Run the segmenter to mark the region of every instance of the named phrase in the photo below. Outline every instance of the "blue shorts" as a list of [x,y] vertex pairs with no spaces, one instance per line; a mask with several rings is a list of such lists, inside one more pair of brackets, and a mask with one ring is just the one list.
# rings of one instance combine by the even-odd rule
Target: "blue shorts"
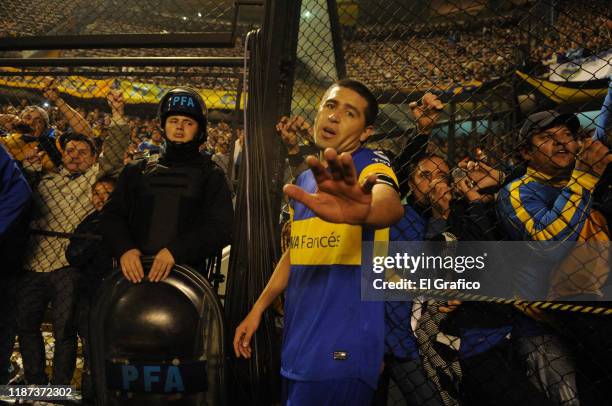
[[318,381],[296,381],[282,377],[282,406],[344,406],[370,406],[374,396],[375,390],[360,379],[350,378],[334,380]]

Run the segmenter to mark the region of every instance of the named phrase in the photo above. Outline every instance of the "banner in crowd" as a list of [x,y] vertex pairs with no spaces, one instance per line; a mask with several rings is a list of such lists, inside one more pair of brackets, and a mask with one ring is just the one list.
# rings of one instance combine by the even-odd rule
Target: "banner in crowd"
[[517,75],[526,82],[547,98],[558,104],[571,103],[584,103],[596,99],[603,98],[607,94],[608,86],[608,79],[603,79],[580,82],[572,81],[555,82],[548,80],[540,79],[516,70]]
[[575,82],[584,82],[594,80],[599,80],[609,78],[612,74],[612,48],[592,56],[585,58],[576,59],[570,62],[559,64],[554,64],[550,66],[550,73],[549,80],[555,82],[562,82],[566,81]]
[[[58,76],[53,78],[60,93],[79,98],[94,99],[94,98],[105,99],[110,89],[120,89],[127,104],[157,104],[164,93],[174,86],[162,86],[150,83],[135,82],[111,78],[107,79],[92,79],[81,76]],[[50,79],[40,76],[31,76],[25,75],[19,70],[14,68],[2,67],[0,71],[7,72],[15,72],[16,76],[0,76],[0,86],[34,89],[42,91]],[[209,109],[234,109],[236,102],[236,93],[222,90],[200,89],[199,92],[205,101]],[[241,104],[241,109],[244,105],[244,95]]]
[[458,85],[454,85],[443,88],[441,88],[444,93],[456,95],[460,94],[464,92],[470,92],[475,90],[479,88],[483,85],[483,82],[473,79],[467,82],[463,82]]

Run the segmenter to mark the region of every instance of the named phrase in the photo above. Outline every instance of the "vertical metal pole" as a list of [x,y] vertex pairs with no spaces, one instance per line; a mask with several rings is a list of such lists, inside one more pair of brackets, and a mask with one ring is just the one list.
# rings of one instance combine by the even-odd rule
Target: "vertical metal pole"
[[341,28],[338,11],[337,2],[336,0],[327,0],[327,6],[330,23],[330,27],[332,38],[332,42],[335,60],[336,72],[338,79],[346,78],[347,75],[344,54]]
[[232,132],[231,143],[229,153],[229,164],[227,176],[231,183],[234,189],[234,175],[235,165],[234,159],[235,145],[237,138],[237,127],[239,120],[241,112],[241,103],[243,88],[243,77],[244,76],[240,75],[236,94],[236,102],[234,112],[232,115]]
[[[278,222],[281,204],[285,159],[284,148],[274,127],[281,114],[288,114],[291,100],[301,1],[265,0],[265,18],[261,31],[250,37],[251,55],[249,66],[249,81],[243,85],[248,89],[249,101],[246,112],[249,133],[247,137],[248,147],[241,165],[241,187],[238,191],[235,216],[239,220],[235,223],[225,305],[227,330],[231,333],[247,313],[271,275],[274,264],[278,259],[280,234]],[[280,390],[280,383],[278,351],[279,342],[270,313],[265,313],[257,334],[252,338],[253,358],[248,362],[228,358],[232,372],[229,387],[229,404],[267,405],[277,403]],[[262,173],[252,173],[255,168]],[[247,168],[250,174],[247,180]]]
[[552,0],[550,4],[550,26],[553,27],[554,27],[556,18],[556,12],[555,14],[556,6],[556,0]]

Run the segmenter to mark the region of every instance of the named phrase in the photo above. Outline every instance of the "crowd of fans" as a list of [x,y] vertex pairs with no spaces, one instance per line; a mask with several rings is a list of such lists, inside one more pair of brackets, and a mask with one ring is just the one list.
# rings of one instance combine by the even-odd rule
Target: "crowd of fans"
[[[61,9],[53,2],[45,0],[33,0],[26,3],[16,0],[6,0],[0,9],[0,21],[2,21],[1,34],[8,36],[39,35],[51,32],[59,25],[63,25],[66,15],[64,11],[66,6],[70,11],[70,8],[73,4],[64,4]],[[70,2],[77,6],[82,1],[78,0]]]
[[549,15],[534,16],[530,4],[505,15],[447,22],[417,24],[409,26],[396,24],[363,26],[356,29],[345,29],[344,40],[346,65],[349,76],[358,78],[375,89],[427,90],[431,89],[450,90],[456,87],[477,85],[497,79],[512,71],[518,66],[529,65],[531,69],[544,76],[549,73],[544,67],[582,57],[589,56],[612,47],[612,21],[603,1],[593,0],[588,7],[571,2],[560,2],[555,21],[551,24]]
[[[130,141],[127,148],[123,153],[124,165],[135,159],[141,159],[148,156],[160,153],[164,147],[164,142],[157,117],[125,116],[125,118],[129,134]],[[210,154],[217,163],[227,172],[229,165],[229,155],[234,137],[231,126],[223,121],[209,123],[207,140],[201,147],[202,153]],[[91,135],[99,149],[110,133],[110,128],[114,125],[111,113],[97,107],[90,109],[75,107],[74,112],[85,121],[91,130]],[[44,106],[38,106],[41,110],[45,111],[49,119],[49,125],[53,128],[56,137],[73,130],[69,120],[53,102]],[[27,99],[21,99],[18,104],[0,104],[0,114],[19,116],[23,110],[30,104]],[[243,138],[243,129],[236,128],[236,141]],[[11,131],[0,127],[0,137],[7,136]]]
[[[612,46],[612,20],[609,13],[600,2],[590,1],[587,7],[583,4],[579,5],[573,2],[569,3],[562,13],[560,13],[554,26],[545,25],[543,32],[544,44],[538,44],[532,48],[531,58],[540,61],[546,66],[557,63],[565,63],[580,58],[591,56],[600,51],[608,51]],[[601,12],[593,12],[596,10]]]
[[[156,85],[175,86],[181,84],[182,79],[179,75],[191,75],[191,83],[199,88],[218,90],[236,89],[238,85],[237,76],[241,74],[241,69],[226,67],[195,67],[177,68],[173,67],[159,68],[148,67],[142,68],[125,67],[118,70],[128,75],[128,79],[135,82],[151,83]],[[147,49],[143,48],[127,49],[114,49],[62,50],[61,57],[97,57],[101,58],[110,57],[149,57],[153,56],[160,57],[239,57],[243,56],[244,50],[240,37],[238,37],[233,48],[163,48]],[[152,33],[161,33],[149,26],[113,22],[103,22],[96,21],[91,24],[91,30],[104,34],[111,34],[117,32]],[[136,70],[145,72],[158,73],[154,76],[129,77],[129,73]],[[163,75],[172,71],[175,75]]]
[[[0,38],[39,35],[63,35],[67,34],[90,35],[125,33],[150,34],[164,34],[180,32],[213,32],[218,31],[231,32],[232,28],[231,22],[223,17],[232,10],[233,5],[228,2],[219,2],[213,7],[209,7],[206,16],[196,14],[189,17],[173,14],[147,9],[146,25],[139,17],[139,13],[145,12],[140,5],[114,4],[106,1],[101,4],[92,4],[78,0],[63,3],[61,11],[54,3],[47,0],[37,0],[27,4],[10,0],[0,8]],[[242,74],[240,69],[225,67],[156,68],[147,67],[139,69],[128,67],[115,70],[129,75],[130,71],[154,72],[159,74],[139,77],[128,77],[131,81],[149,83],[157,85],[176,86],[181,84],[180,74],[186,74],[192,77],[193,85],[203,89],[224,90],[237,88],[238,84],[237,75]],[[201,48],[111,49],[63,50],[56,56],[69,58],[88,57],[143,57],[147,56],[168,57],[241,57],[244,51],[240,33],[247,31],[248,27],[237,26],[238,32],[235,46],[227,48]],[[20,57],[22,52],[12,51],[0,52],[3,57]],[[174,75],[164,75],[169,72]]]
[[[445,21],[407,25],[389,24],[372,24],[356,27],[344,27],[345,56],[348,75],[359,79],[375,89],[426,90],[430,89],[449,90],[459,87],[476,86],[499,78],[526,63],[544,77],[549,73],[546,67],[596,53],[610,48],[612,23],[604,1],[590,0],[588,7],[567,1],[560,2],[553,25],[548,15],[530,15],[534,10],[529,2],[501,15],[459,19],[456,15],[444,16]],[[62,50],[63,57],[165,56],[242,56],[243,45],[238,40],[234,48],[134,49],[104,50]],[[110,14],[108,19],[94,19],[79,29],[84,33],[109,34],[118,32],[147,33],[172,32],[160,27],[175,28],[193,20],[171,15],[159,16],[166,24],[138,23],[129,16],[122,17]],[[0,35],[31,35],[28,26],[40,33],[49,32],[51,27],[60,23],[62,18],[46,0],[39,0],[34,8],[37,13],[11,13],[0,17],[6,24],[0,28]],[[236,87],[237,79],[229,77],[209,78],[216,73],[231,76],[239,75],[239,70],[232,68],[188,68],[183,71],[198,76],[194,79],[200,87],[219,90]],[[148,83],[173,85],[179,81],[172,75],[164,76],[164,68],[157,69],[158,75],[138,79]],[[38,13],[45,22],[42,26],[17,19],[37,18]],[[219,28],[225,27],[223,22],[213,19],[206,24]]]
[[[47,0],[33,0],[27,3],[14,0],[6,0],[0,10],[0,19],[3,23],[0,32],[10,36],[20,36],[77,34],[81,35],[90,34],[139,33],[152,33],[218,31],[227,32],[232,30],[233,3],[226,0],[206,4],[203,0],[200,4],[200,11],[192,9],[192,5],[181,10],[176,4],[162,1],[144,6],[138,2],[119,2],[111,0],[90,1],[76,0],[63,1],[59,8],[57,3]],[[142,13],[147,13],[147,25],[142,24]]]
[[[115,174],[128,162],[158,153],[163,149],[164,141],[156,119],[124,115],[122,94],[112,90],[108,94],[110,113],[101,108],[87,109],[77,106],[68,106],[50,82],[42,94],[51,104],[46,107],[30,107],[27,99],[21,99],[18,106],[7,104],[0,106],[2,127],[5,132],[0,141],[12,149],[27,173],[49,173],[42,177],[30,176],[34,188],[56,188],[64,182],[83,182],[83,191],[93,187],[93,193],[83,195],[83,203],[91,198],[93,207],[98,211],[100,194],[108,194],[113,185],[112,180],[93,182],[93,178],[68,176],[63,172],[70,164],[83,165],[83,161],[73,161],[79,151],[70,148],[70,142],[89,145],[92,152],[103,150],[95,173]],[[455,168],[445,161],[448,145],[427,139],[427,133],[417,124],[418,132],[402,141],[401,153],[395,160],[401,190],[408,200],[406,207],[418,208],[420,214],[432,221],[438,219],[445,224],[440,228],[432,228],[429,232],[452,234],[460,239],[500,239],[500,224],[494,219],[503,202],[496,202],[494,195],[488,188],[495,187],[499,196],[523,186],[525,182],[543,183],[543,178],[534,181],[506,170],[511,164],[518,168],[517,162],[499,161],[495,151],[504,152],[494,136],[486,135],[478,139],[469,136],[463,147],[472,153]],[[485,342],[477,355],[481,357],[484,351],[497,351],[506,341],[493,341],[492,337],[501,330],[505,336],[510,330],[526,364],[526,371],[514,365],[512,372],[523,371],[509,380],[506,375],[507,365],[489,378],[487,389],[474,389],[480,384],[472,363],[476,355],[468,352],[460,361],[450,361],[430,348],[423,350],[426,357],[439,358],[450,365],[457,362],[462,374],[463,396],[497,396],[501,382],[510,382],[515,388],[515,393],[551,400],[553,404],[577,402],[583,395],[577,392],[576,376],[582,366],[573,364],[571,355],[558,336],[547,331],[538,320],[529,319],[522,313],[513,312],[514,319],[497,318],[495,308],[484,308],[495,320],[493,333],[473,326],[475,314],[483,309],[465,304],[460,313],[469,317],[461,320],[461,339],[469,340],[475,334]],[[236,140],[235,151],[240,149],[243,132],[237,129],[234,137],[230,124],[219,122],[208,127],[208,140],[200,152],[212,155],[216,163],[226,170],[239,159],[230,155],[232,140]],[[282,118],[276,128],[288,147],[289,161],[302,166],[304,152],[313,153],[311,127],[302,117],[293,119]],[[37,267],[52,266],[62,261],[61,249],[53,245],[53,253],[41,243],[48,237],[37,237],[42,245],[28,260]],[[68,232],[79,222],[74,218],[65,219],[71,224],[59,222],[61,210],[36,225],[41,230]],[[435,306],[426,312],[414,331],[416,341],[421,333],[431,336],[433,326],[424,324],[435,310]],[[425,373],[427,381],[442,396],[451,396],[448,386]],[[571,135],[564,133],[560,137],[576,137],[569,141],[555,141],[559,144],[576,143],[576,138],[585,136],[572,124]],[[90,145],[85,138],[63,139],[73,129],[95,140]],[[32,136],[55,140],[57,150],[49,149]],[[544,366],[527,355],[538,351],[543,352]],[[582,193],[592,193],[595,184],[580,185]],[[548,380],[542,383],[527,377],[545,374]],[[527,324],[536,334],[524,336],[521,329]],[[395,377],[402,390],[413,384]],[[20,328],[29,328],[30,334],[39,327],[24,322]],[[438,324],[434,328],[442,334],[454,334]],[[401,232],[414,229],[410,224],[397,225]],[[41,202],[54,207],[58,195],[53,195],[52,200]],[[410,104],[416,119],[424,115],[414,111],[420,107]],[[395,307],[389,317],[399,314],[405,310]],[[511,220],[517,208],[511,208],[506,215]],[[571,164],[566,152],[561,151],[564,160]],[[55,351],[72,351],[57,345]],[[534,153],[523,145],[523,154]],[[55,376],[57,380],[67,381],[68,377]],[[87,165],[97,165],[95,156]],[[575,210],[591,211],[587,206]],[[526,227],[524,238],[532,232]],[[578,168],[576,173],[584,173],[584,168]],[[582,228],[582,224],[565,226]],[[451,304],[449,313],[458,305]],[[603,171],[599,168],[596,172],[600,177]],[[459,178],[457,170],[466,174]],[[391,356],[397,348],[389,348]],[[63,362],[60,357],[56,361],[59,366]],[[554,295],[558,293],[551,291],[543,294]],[[548,351],[557,354],[551,359]],[[56,340],[64,338],[57,332]],[[418,393],[409,388],[406,393]],[[575,216],[583,221],[586,216]],[[120,151],[108,149],[111,145]],[[605,205],[597,209],[610,209]]]
[[[125,165],[137,160],[158,159],[168,148],[157,118],[125,115],[123,93],[111,89],[107,96],[108,108],[69,106],[50,79],[46,79],[42,95],[48,102],[43,106],[31,105],[27,99],[21,99],[17,104],[0,104],[0,140],[3,163],[8,156],[5,149],[17,160],[33,192],[35,207],[28,229],[42,230],[42,234],[31,231],[24,260],[16,259],[15,271],[24,267],[26,276],[18,279],[12,271],[1,274],[10,278],[5,285],[16,289],[18,281],[25,281],[18,305],[10,304],[7,312],[18,319],[21,354],[24,360],[25,379],[32,384],[45,384],[48,379],[44,371],[45,353],[39,344],[42,315],[28,317],[48,305],[46,292],[53,290],[54,367],[51,379],[54,384],[69,384],[72,380],[77,341],[70,326],[78,322],[78,334],[82,341],[85,366],[81,376],[84,397],[91,396],[87,341],[89,300],[102,278],[112,267],[109,255],[97,249],[98,243],[90,237],[97,229],[99,214],[115,185],[117,177]],[[209,156],[225,172],[228,185],[232,183],[230,176],[240,158],[242,132],[221,121],[217,123],[209,123],[206,142],[200,146],[200,154]],[[6,382],[7,360],[12,350],[15,324],[8,322],[6,331],[2,317],[2,337],[0,344],[2,380]],[[88,268],[77,276],[70,271],[71,267]],[[232,141],[235,136],[234,156],[230,156]],[[78,279],[79,295],[75,291],[74,278]],[[90,295],[83,292],[94,288]],[[79,311],[73,308],[77,300]]]

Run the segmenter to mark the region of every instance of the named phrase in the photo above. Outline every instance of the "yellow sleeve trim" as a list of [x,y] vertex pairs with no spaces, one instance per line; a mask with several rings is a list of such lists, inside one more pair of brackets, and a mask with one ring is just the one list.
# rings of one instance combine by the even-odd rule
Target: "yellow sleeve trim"
[[526,230],[534,241],[546,241],[551,240],[569,225],[582,199],[582,193],[572,189],[572,193],[560,213],[559,217],[542,230],[538,231],[534,220],[523,205],[520,195],[519,187],[529,183],[528,179],[523,180],[519,180],[511,184],[510,189],[510,200],[517,217],[523,224]]
[[597,183],[599,179],[595,176],[587,172],[582,171],[578,170],[574,170],[572,173],[571,178],[567,186],[573,189],[571,190],[574,191],[573,187],[576,185],[588,190],[594,190]]
[[374,174],[382,174],[386,175],[390,177],[398,184],[397,178],[392,168],[387,165],[380,163],[375,163],[367,166],[362,170],[359,176],[359,184],[363,183],[368,176]]

